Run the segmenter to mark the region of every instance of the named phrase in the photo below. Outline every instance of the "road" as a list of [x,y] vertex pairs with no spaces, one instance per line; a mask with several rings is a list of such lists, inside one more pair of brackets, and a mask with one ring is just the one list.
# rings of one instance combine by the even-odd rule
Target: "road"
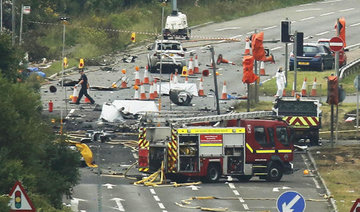
[[[174,203],[194,196],[209,196],[237,198],[237,200],[209,200],[193,201],[191,206],[218,207],[227,208],[231,211],[277,211],[275,200],[283,191],[292,190],[300,192],[307,200],[312,199],[316,201],[306,201],[308,211],[330,211],[328,203],[323,201],[322,196],[325,192],[315,177],[303,176],[302,170],[306,168],[307,158],[302,154],[296,154],[294,163],[297,170],[293,175],[284,176],[283,180],[278,183],[270,183],[254,179],[248,183],[242,183],[228,179],[224,179],[220,182],[215,184],[202,184],[197,187],[184,187],[174,188],[170,187],[158,188],[153,188],[131,185],[133,181],[117,177],[101,176],[102,206],[103,211],[185,211]],[[306,42],[314,42],[323,37],[329,38],[334,36],[334,24],[337,17],[345,16],[347,25],[346,32],[348,46],[355,48],[360,42],[359,35],[360,31],[360,2],[356,0],[330,0],[271,11],[223,23],[218,23],[199,28],[193,30],[193,36],[237,38],[243,39],[248,36],[256,29],[265,33],[265,40],[275,40],[280,38],[280,21],[289,18],[292,22],[291,29],[304,32]],[[200,70],[209,69],[206,65],[210,63],[210,52],[200,47],[211,42],[217,54],[223,54],[226,59],[232,61],[237,65],[223,64],[218,66],[220,74],[218,78],[219,90],[221,94],[223,81],[227,81],[227,93],[241,96],[246,94],[245,85],[241,82],[242,76],[242,70],[241,63],[245,45],[244,41],[228,43],[221,41],[204,41],[200,42],[184,42],[190,51],[195,51],[199,54]],[[92,85],[109,86],[121,76],[120,70],[126,68],[130,82],[134,82],[134,65],[141,66],[141,79],[146,62],[146,47],[133,48],[132,53],[138,56],[136,63],[122,63],[119,54],[116,62],[112,67],[114,71],[103,71],[96,67],[88,67],[87,77]],[[80,184],[74,188],[73,201],[64,199],[64,203],[69,204],[74,210],[85,211],[98,211],[97,186],[97,176],[95,171],[87,168],[81,168],[82,177]],[[99,163],[103,171],[121,171],[136,160],[136,154],[129,149],[119,145],[105,143],[101,144],[100,159]],[[210,92],[210,88],[213,88],[213,77],[206,77],[204,81],[204,87],[207,97],[193,97],[193,107],[178,106],[171,104],[167,96],[162,97],[162,110],[192,111],[207,108],[214,109],[214,97]],[[56,94],[48,93],[49,85],[56,85],[56,81],[40,88],[45,109],[49,100],[54,102],[55,115],[65,108],[63,102],[72,92],[71,88],[66,88],[67,95],[59,86]],[[77,106],[68,104],[64,116],[70,112],[75,116],[73,120],[83,124],[92,122],[92,127],[102,127],[93,122],[99,117],[99,112],[94,112],[90,106]],[[103,91],[91,90],[91,95],[99,105],[118,99],[131,99],[134,94],[133,88],[113,91]],[[261,77],[262,82],[272,77],[279,66],[284,66],[284,43],[269,43],[264,46],[269,48],[275,56],[276,64],[266,64],[266,72],[269,76]],[[220,101],[222,114],[239,100]],[[170,76],[166,74],[155,74],[151,76],[160,78],[164,81],[169,80]],[[65,77],[74,80],[80,78],[76,72]],[[199,77],[189,79],[189,83],[199,83]],[[91,149],[96,150],[97,144],[92,144]],[[199,211],[199,209],[185,209],[189,211]],[[185,81],[182,77],[179,81]],[[148,85],[145,91],[149,91]]]

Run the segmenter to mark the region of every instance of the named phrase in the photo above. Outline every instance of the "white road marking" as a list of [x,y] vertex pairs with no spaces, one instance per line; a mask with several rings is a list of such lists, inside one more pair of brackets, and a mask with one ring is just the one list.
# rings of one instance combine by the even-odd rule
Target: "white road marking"
[[232,30],[240,29],[240,27],[226,27],[224,28],[216,29],[213,31],[220,32],[218,31]]
[[347,8],[349,9],[345,9],[338,11],[341,12],[345,12],[350,11],[356,9],[354,8]]
[[80,210],[80,212],[86,212],[86,210]]
[[236,188],[234,184],[233,183],[229,183],[229,187],[232,189],[235,189]]
[[122,201],[126,201],[120,198],[114,198],[110,200],[114,200],[116,203],[118,208],[116,208],[120,211],[125,211],[125,210],[121,202]]
[[238,191],[237,190],[233,190],[233,193],[237,196],[239,196],[240,195]]
[[305,21],[316,18],[313,16],[310,17],[305,18],[298,20],[301,21]]
[[272,29],[278,27],[275,25],[272,26],[264,28],[262,29],[265,30]]
[[71,109],[67,116],[66,115],[65,119],[69,119],[71,114],[75,112],[75,109]]
[[234,39],[240,37],[242,37],[242,35],[238,35],[230,37],[230,39]]
[[360,43],[356,43],[358,44],[354,44],[346,47],[348,49],[358,46],[360,46]]
[[246,34],[254,34],[256,32],[253,31],[249,31],[251,32],[247,32]]
[[324,1],[318,3],[323,4],[338,2],[343,0],[332,0],[330,1]]
[[360,25],[360,23],[356,23],[351,25],[349,26],[352,27]]
[[158,204],[161,209],[165,209],[165,205],[164,207],[163,203],[158,203]]
[[279,188],[273,188],[273,192],[279,192]]
[[317,32],[316,36],[320,36],[328,33],[331,31],[326,31],[318,33]]
[[186,187],[193,189],[191,190],[199,190],[197,189],[201,187],[193,185],[192,185]]
[[290,189],[290,187],[283,186],[282,188],[283,190]]
[[71,208],[72,211],[78,211],[78,206],[80,201],[88,201],[83,199],[78,198],[74,198],[70,200]]
[[233,181],[233,178],[231,176],[227,176],[227,181]]
[[133,153],[133,157],[136,159],[138,159],[138,154],[137,153]]
[[271,51],[278,50],[276,49],[281,49],[283,47],[278,46],[280,47],[275,47],[269,50]]
[[154,189],[150,189],[151,194],[156,194],[156,193]]
[[243,198],[241,197],[238,198],[241,203],[244,203],[245,202]]
[[107,189],[113,189],[114,186],[117,186],[112,184],[107,183],[107,184],[102,185],[105,187],[107,187]]
[[318,11],[323,9],[317,8],[307,8],[309,9],[304,9],[296,10],[296,12],[300,12],[313,11]]
[[245,210],[249,210],[249,208],[247,204],[243,204],[243,206]]
[[322,14],[321,13],[320,17],[330,15],[336,13],[334,12],[330,12]]
[[161,199],[157,196],[155,195],[153,196],[155,200],[159,202],[160,200]]

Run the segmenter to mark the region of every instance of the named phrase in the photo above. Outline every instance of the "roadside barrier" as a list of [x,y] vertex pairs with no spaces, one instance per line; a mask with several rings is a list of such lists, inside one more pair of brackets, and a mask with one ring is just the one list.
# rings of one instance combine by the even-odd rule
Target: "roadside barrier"
[[359,73],[360,69],[360,59],[356,59],[358,60],[353,61],[350,63],[340,68],[339,73],[340,71],[340,75],[339,77],[341,81],[344,77],[345,77],[354,73]]

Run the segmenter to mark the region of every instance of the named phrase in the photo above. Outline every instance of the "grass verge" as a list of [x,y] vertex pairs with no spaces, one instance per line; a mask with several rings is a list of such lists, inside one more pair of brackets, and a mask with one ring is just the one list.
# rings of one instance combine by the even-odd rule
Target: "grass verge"
[[338,211],[349,211],[353,205],[353,201],[360,197],[360,188],[358,185],[358,180],[360,177],[360,145],[352,145],[350,146],[338,146],[333,148],[329,148],[331,147],[314,150],[312,153],[317,164],[318,170],[323,178],[326,182],[327,186],[336,200],[336,204],[338,208]]

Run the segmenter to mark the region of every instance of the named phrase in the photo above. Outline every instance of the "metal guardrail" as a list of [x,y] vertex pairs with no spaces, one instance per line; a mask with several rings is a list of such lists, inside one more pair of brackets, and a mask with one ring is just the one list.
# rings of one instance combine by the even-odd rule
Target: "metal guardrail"
[[356,59],[358,60],[355,60],[345,66],[341,67],[339,71],[340,73],[340,77],[339,77],[341,81],[344,77],[345,77],[354,73],[360,72],[360,59]]

